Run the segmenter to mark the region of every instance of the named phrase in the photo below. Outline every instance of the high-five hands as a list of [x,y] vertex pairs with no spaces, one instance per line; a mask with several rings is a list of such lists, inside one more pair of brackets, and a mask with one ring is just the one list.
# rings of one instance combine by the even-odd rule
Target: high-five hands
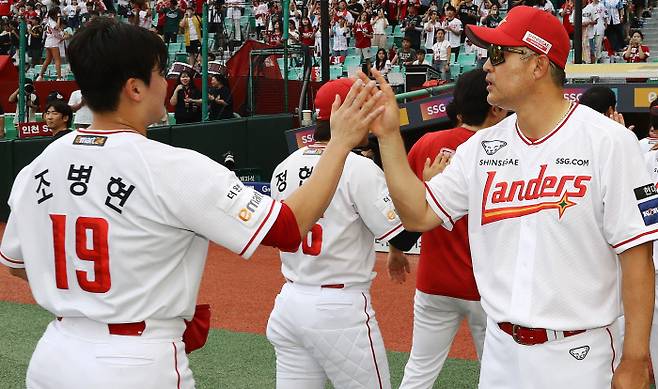
[[331,131],[331,139],[350,149],[354,148],[363,140],[372,124],[376,120],[384,113],[385,107],[378,102],[384,93],[378,89],[375,82],[368,80],[364,73],[359,72],[358,77],[343,102],[337,94],[332,107],[330,119]]

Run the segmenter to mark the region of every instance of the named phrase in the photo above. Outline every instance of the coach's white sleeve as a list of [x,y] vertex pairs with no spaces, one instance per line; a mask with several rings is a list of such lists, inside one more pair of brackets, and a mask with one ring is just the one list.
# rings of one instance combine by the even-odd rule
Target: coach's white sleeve
[[158,160],[158,164],[152,167],[154,190],[168,216],[168,223],[192,231],[213,241],[246,258],[250,257],[274,223],[280,210],[280,203],[242,184],[235,174],[216,162],[198,153],[188,150],[172,148],[167,157]]
[[350,195],[355,204],[356,210],[368,228],[375,236],[379,241],[388,241],[404,230],[387,188],[384,174],[382,170],[370,160],[364,157],[356,156],[349,156],[357,166],[357,168],[350,170],[355,173],[349,179],[349,185]]
[[655,185],[650,178],[638,144],[632,132],[622,128],[602,139],[601,154],[601,192],[603,203],[603,229],[604,235],[609,244],[619,253],[645,242],[655,240],[658,236],[658,194]]
[[467,165],[465,161],[469,157],[471,148],[469,146],[473,137],[470,140],[458,147],[449,164],[441,174],[436,175],[429,181],[425,182],[426,190],[426,200],[432,209],[442,221],[443,227],[451,231],[455,222],[468,213],[469,190],[468,177],[470,170],[466,169]]

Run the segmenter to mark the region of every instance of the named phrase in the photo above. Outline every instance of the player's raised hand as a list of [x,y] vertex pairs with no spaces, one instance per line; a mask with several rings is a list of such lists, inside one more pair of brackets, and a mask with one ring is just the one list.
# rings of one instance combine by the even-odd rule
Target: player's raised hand
[[[619,111],[615,111],[609,115],[610,118],[615,121],[624,126],[625,126],[625,120],[622,113],[618,112]],[[629,126],[628,125],[628,129],[632,131],[634,130],[635,126],[633,125]]]
[[433,177],[443,172],[443,171],[447,166],[450,163],[451,155],[446,153],[439,153],[434,160],[433,163],[430,158],[427,158],[424,165],[423,174],[423,181],[429,181]]
[[[378,116],[371,124],[370,131],[378,137],[399,133],[400,119],[399,108],[393,90],[384,77],[380,72],[373,68],[371,71],[375,78],[383,95],[379,100],[379,106],[384,108],[383,114]],[[362,72],[359,75],[363,81],[368,79]]]
[[352,86],[344,101],[341,102],[340,96],[336,95],[332,108],[330,119],[331,131],[331,142],[338,142],[342,145],[350,149],[359,145],[368,134],[368,130],[372,122],[384,112],[384,108],[377,104],[378,100],[383,94],[377,90],[375,81],[364,82],[359,78]]
[[394,247],[389,244],[389,251],[387,259],[387,269],[390,279],[395,282],[400,284],[406,282],[406,274],[410,272],[410,267],[408,259],[404,253],[400,250]]

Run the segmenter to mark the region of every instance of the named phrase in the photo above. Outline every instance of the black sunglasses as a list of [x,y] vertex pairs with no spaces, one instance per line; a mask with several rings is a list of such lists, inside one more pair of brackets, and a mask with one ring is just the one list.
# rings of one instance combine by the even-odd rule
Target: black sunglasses
[[487,49],[489,59],[492,66],[496,66],[501,64],[505,62],[504,52],[508,52],[520,54],[524,55],[528,53],[526,50],[491,44]]

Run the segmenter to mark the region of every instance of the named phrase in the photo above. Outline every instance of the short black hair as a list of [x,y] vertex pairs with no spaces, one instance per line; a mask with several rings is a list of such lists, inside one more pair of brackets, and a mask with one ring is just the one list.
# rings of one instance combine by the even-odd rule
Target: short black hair
[[107,17],[93,18],[89,23],[73,36],[67,53],[72,71],[83,95],[90,109],[95,112],[112,112],[118,108],[120,92],[128,79],[137,77],[149,86],[151,79],[151,75],[155,66],[161,73],[165,71],[168,58],[167,48],[161,38],[151,31],[126,23],[122,23]]
[[637,33],[642,37],[640,38],[644,39],[644,35],[642,31],[640,30],[631,30],[629,36],[631,37],[636,33]]
[[314,140],[317,141],[324,142],[329,141],[331,137],[330,122],[329,120],[317,120],[316,125],[314,132]]
[[579,101],[580,104],[587,106],[602,114],[606,114],[609,108],[615,109],[616,105],[616,97],[613,91],[609,87],[596,85],[588,89],[580,96]]
[[454,6],[450,5],[445,8],[446,13],[447,11],[451,11],[456,12],[456,8]]
[[650,104],[650,111],[649,109],[650,115],[650,121],[651,125],[654,129],[654,130],[658,129],[658,98],[655,98]]
[[425,55],[426,53],[425,49],[424,49],[420,48],[422,49],[417,50],[416,54],[419,55],[417,54],[421,54]]
[[459,77],[454,88],[453,97],[456,113],[460,115],[461,119],[464,124],[478,126],[483,124],[486,119],[491,107],[487,100],[488,95],[486,77],[486,72],[481,69],[477,69],[464,73]]
[[44,110],[44,114],[52,107],[54,111],[59,113],[63,116],[68,116],[67,124],[67,128],[71,128],[73,120],[73,113],[72,109],[64,100],[54,99],[46,104]]

